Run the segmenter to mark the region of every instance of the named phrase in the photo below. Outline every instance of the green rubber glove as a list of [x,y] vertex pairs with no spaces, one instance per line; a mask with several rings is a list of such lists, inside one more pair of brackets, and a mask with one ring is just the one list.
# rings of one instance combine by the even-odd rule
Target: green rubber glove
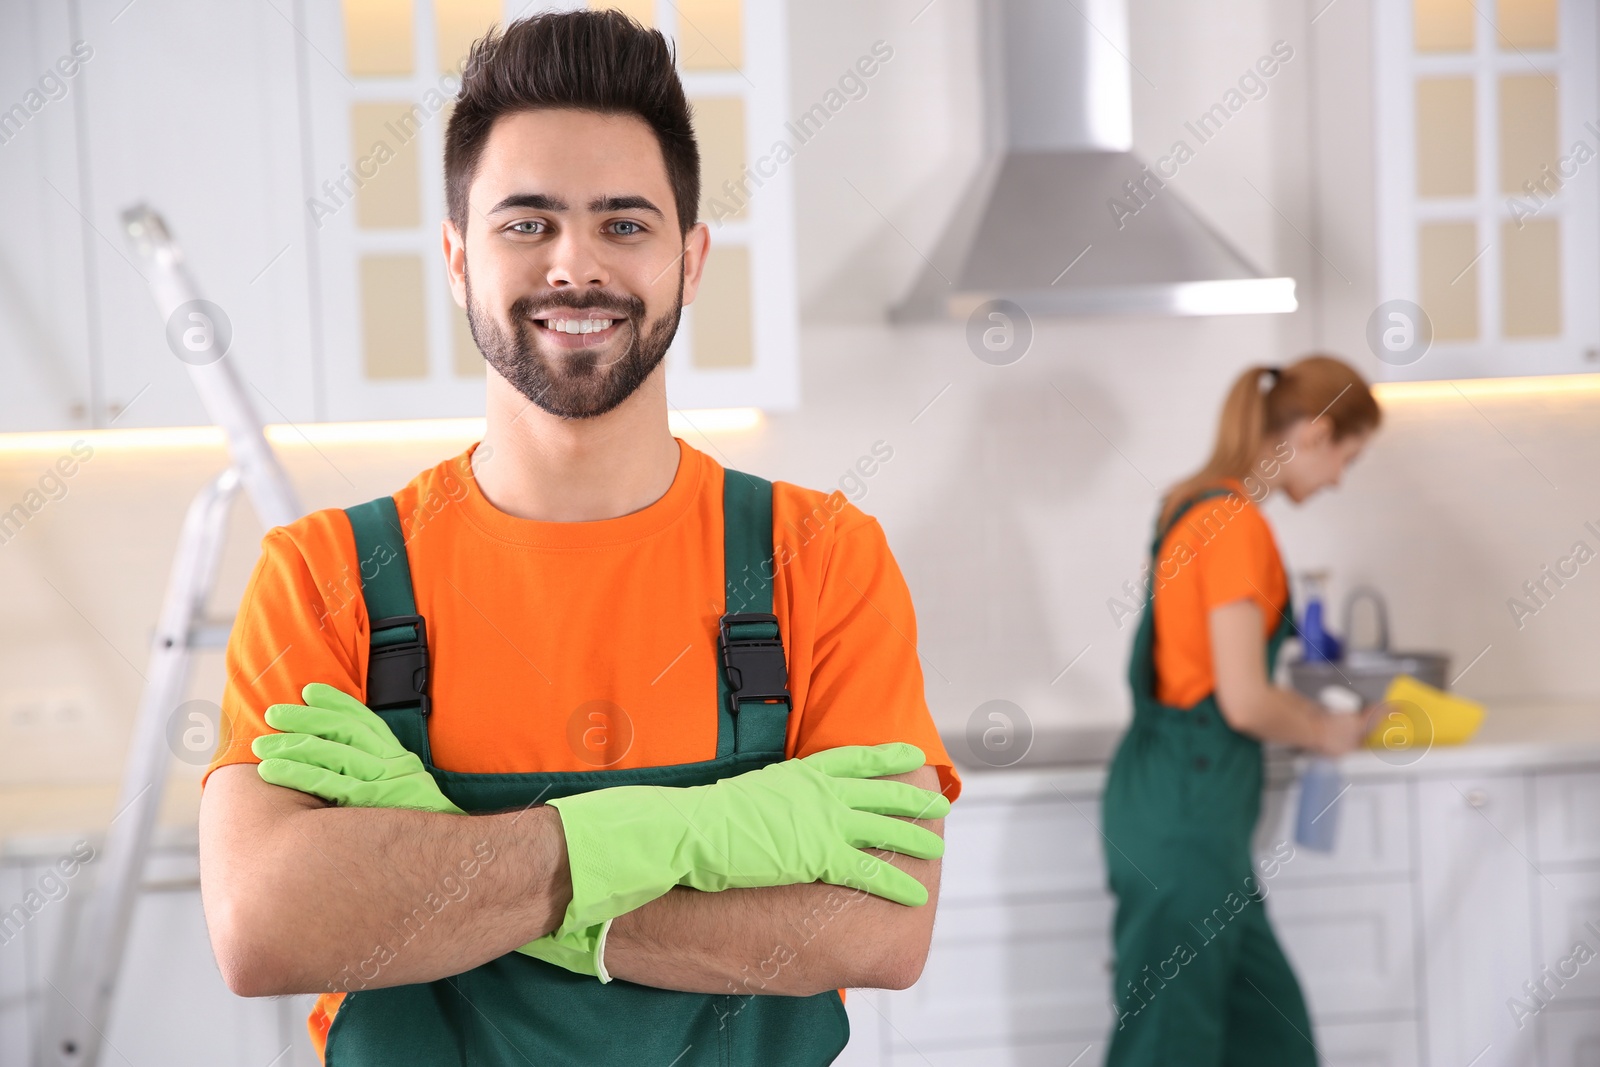
[[[308,793],[341,806],[403,808],[464,815],[463,811],[444,796],[420,760],[399,742],[382,718],[353,697],[323,683],[312,683],[301,690],[305,705],[279,704],[266,709],[266,723],[282,733],[261,736],[252,742],[252,751],[262,760],[257,773],[269,783]],[[575,972],[611,980],[604,970],[602,955],[607,922],[575,930],[559,938],[551,933],[516,950]]]
[[931,831],[891,816],[940,819],[950,807],[944,796],[905,783],[873,780],[923,767],[924,753],[913,745],[899,743],[874,746],[847,746],[777,763],[700,787],[620,786],[549,800],[560,811],[571,871],[573,897],[557,935],[583,930],[635,909],[680,885],[707,891],[822,881],[863,890],[910,907],[926,903],[927,891],[913,876],[860,849],[873,846],[928,860],[943,855],[943,841]]
[[262,761],[257,772],[264,781],[314,795],[343,806],[401,808],[458,814],[465,813],[444,796],[419,758],[398,741],[383,719],[355,698],[323,683],[311,683],[301,691],[305,705],[281,704],[269,706],[264,716],[268,725],[282,732],[255,738],[251,749]]

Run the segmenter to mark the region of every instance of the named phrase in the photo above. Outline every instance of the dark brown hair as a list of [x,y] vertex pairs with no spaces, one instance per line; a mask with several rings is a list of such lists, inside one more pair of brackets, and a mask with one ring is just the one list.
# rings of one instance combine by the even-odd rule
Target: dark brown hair
[[1366,383],[1351,366],[1332,356],[1313,353],[1284,368],[1257,365],[1246,369],[1235,381],[1225,399],[1212,455],[1199,471],[1170,488],[1164,496],[1159,523],[1163,528],[1176,508],[1197,493],[1227,478],[1244,479],[1252,473],[1261,449],[1271,436],[1284,433],[1299,419],[1329,418],[1335,442],[1379,427],[1382,412]]
[[700,183],[700,160],[688,102],[676,71],[672,47],[658,30],[647,29],[618,11],[576,11],[541,14],[514,21],[502,31],[492,30],[473,45],[466,60],[462,83],[446,132],[444,161],[447,208],[452,222],[463,235],[467,232],[469,188],[494,121],[502,115],[538,109],[577,109],[609,114],[636,114],[651,127],[660,146],[683,235],[697,222]]

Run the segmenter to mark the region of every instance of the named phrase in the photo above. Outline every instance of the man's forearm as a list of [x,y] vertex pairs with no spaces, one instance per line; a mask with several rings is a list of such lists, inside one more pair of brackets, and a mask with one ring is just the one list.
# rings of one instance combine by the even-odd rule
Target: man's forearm
[[611,977],[660,988],[717,994],[803,996],[850,986],[904,988],[916,979],[927,950],[927,937],[916,923],[902,922],[899,913],[919,911],[848,888],[820,883],[755,889],[732,889],[713,894],[680,888],[613,922],[604,957]]
[[[612,977],[655,987],[705,993],[803,996],[846,986],[902,988],[916,981],[926,958],[938,895],[940,863],[874,850],[876,854],[911,874],[928,888],[928,902],[913,909],[858,890],[821,883],[703,893],[681,887],[613,921],[604,953],[605,966]],[[927,789],[938,790],[936,771],[926,768],[896,778]],[[922,820],[920,824],[942,834],[942,820]]]
[[[557,811],[542,807],[498,815],[460,816],[399,809],[328,808],[315,799],[259,781],[252,766],[215,771],[202,810],[203,888],[208,922],[225,977],[236,993],[255,996],[377,988],[434,980],[478,966],[556,928],[567,905],[571,885]],[[206,807],[223,808],[223,795],[229,817],[206,819]]]

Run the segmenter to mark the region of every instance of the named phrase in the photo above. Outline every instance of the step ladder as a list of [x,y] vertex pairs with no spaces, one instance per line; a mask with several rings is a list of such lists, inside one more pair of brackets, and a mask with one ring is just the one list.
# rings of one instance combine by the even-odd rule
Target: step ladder
[[[265,529],[288,524],[303,514],[292,486],[264,434],[263,425],[228,354],[185,363],[209,415],[224,431],[231,464],[200,490],[187,510],[152,644],[144,688],[130,742],[117,805],[98,856],[87,868],[93,880],[62,936],[46,991],[43,1023],[34,1048],[35,1067],[92,1067],[99,1062],[120,968],[169,765],[167,721],[185,694],[194,652],[224,647],[231,623],[215,623],[204,617],[205,605],[214,586],[231,506],[242,489]],[[184,307],[202,299],[161,216],[142,204],[122,212],[123,232],[144,272],[163,322],[178,314],[207,328],[205,307]]]

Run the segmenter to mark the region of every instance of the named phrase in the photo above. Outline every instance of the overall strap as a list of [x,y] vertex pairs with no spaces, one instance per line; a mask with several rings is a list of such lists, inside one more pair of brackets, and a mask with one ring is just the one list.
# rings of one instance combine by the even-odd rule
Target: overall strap
[[425,620],[417,613],[403,532],[393,497],[385,496],[345,510],[354,534],[361,585],[370,626],[370,649],[364,702],[385,721],[399,741],[431,767],[426,721],[430,706],[428,691],[429,661]]
[[718,729],[717,755],[784,752],[791,699],[787,688],[787,670],[777,617],[772,613],[775,567],[772,514],[772,485],[768,480],[726,468],[724,472],[724,565],[727,612],[719,620]]
[[1169,533],[1195,505],[1205,500],[1231,494],[1234,490],[1218,488],[1203,491],[1180,503],[1166,523],[1157,522],[1155,535],[1151,548],[1147,590],[1129,664],[1129,682],[1134,696],[1136,711],[1139,704],[1155,702],[1155,677],[1153,639],[1153,600],[1158,577],[1160,548]]
[[1165,524],[1158,524],[1151,548],[1152,564],[1159,553],[1160,547],[1168,535],[1191,509],[1205,500],[1237,494],[1230,488],[1215,488],[1202,491],[1179,504]]

